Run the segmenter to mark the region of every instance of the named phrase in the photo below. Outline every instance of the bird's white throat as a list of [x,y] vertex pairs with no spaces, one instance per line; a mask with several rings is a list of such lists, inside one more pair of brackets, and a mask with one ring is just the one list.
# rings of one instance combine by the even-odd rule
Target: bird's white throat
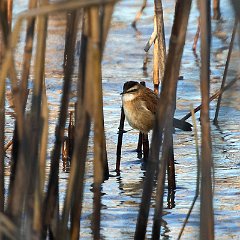
[[127,94],[123,94],[122,97],[122,101],[125,102],[131,101],[135,99],[136,98],[135,94],[125,93]]

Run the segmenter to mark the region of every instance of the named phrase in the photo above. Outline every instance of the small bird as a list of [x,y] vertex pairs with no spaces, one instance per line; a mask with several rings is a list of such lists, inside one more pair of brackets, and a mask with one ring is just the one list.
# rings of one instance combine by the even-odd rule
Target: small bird
[[[123,92],[121,93],[122,97],[122,103],[125,115],[128,122],[131,127],[138,130],[143,133],[146,134],[153,128],[157,107],[159,100],[159,96],[150,89],[146,87],[135,81],[129,81],[124,84],[123,88]],[[190,123],[174,118],[173,123],[174,127],[181,129],[185,131],[192,131],[192,126]]]

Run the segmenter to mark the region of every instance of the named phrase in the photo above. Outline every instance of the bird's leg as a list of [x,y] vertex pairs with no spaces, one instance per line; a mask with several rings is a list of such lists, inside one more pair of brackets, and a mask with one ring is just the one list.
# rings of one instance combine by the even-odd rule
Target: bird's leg
[[117,155],[116,162],[116,171],[119,176],[120,172],[120,167],[121,155],[122,141],[124,130],[124,126],[125,116],[124,111],[122,106],[121,111],[121,115],[119,127],[119,131],[117,147],[116,157]]
[[142,134],[143,149],[143,160],[146,161],[147,161],[149,153],[149,145],[148,134]]
[[139,132],[138,144],[137,148],[136,152],[137,150],[137,156],[140,160],[142,157],[142,152],[143,138],[143,133],[141,132]]

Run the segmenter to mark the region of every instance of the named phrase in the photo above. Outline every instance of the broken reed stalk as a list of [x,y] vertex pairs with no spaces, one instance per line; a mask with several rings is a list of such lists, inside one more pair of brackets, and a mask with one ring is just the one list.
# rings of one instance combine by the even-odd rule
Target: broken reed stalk
[[[178,78],[182,54],[184,45],[188,19],[191,6],[191,1],[182,1],[178,0],[176,3],[175,12],[175,16],[170,40],[169,53],[167,58],[163,81],[161,94],[160,95],[160,100],[161,104],[159,106],[152,136],[152,142],[149,159],[147,167],[146,176],[144,182],[142,197],[137,222],[135,234],[135,239],[144,239],[145,237],[151,197],[153,188],[153,183],[159,160],[159,153],[162,140],[162,133],[167,121],[166,120],[167,117],[173,118],[174,111],[175,107],[177,82]],[[152,237],[156,239],[159,237],[161,223],[161,215],[157,214],[154,220],[153,234]],[[159,188],[162,188],[162,192],[164,186],[159,184]],[[163,161],[167,161],[167,159],[162,159]],[[168,131],[167,127],[164,131]],[[159,201],[155,204],[158,205]],[[172,130],[172,125],[170,129]]]
[[[233,47],[235,37],[237,29],[238,21],[238,20],[239,19],[235,18],[234,26],[233,29],[230,43],[229,48],[229,49],[225,66],[222,81],[220,91],[224,88],[228,71],[229,64]],[[215,114],[214,121],[213,119],[214,124],[217,124],[218,120],[218,116],[221,102],[222,97],[222,93],[220,93],[218,97],[218,99]]]
[[[121,109],[121,114],[119,126],[118,139],[117,145],[116,158],[116,171],[117,175],[120,175],[120,167],[121,155],[122,141],[124,130],[124,126],[125,116],[124,111],[122,106]],[[142,150],[142,141],[141,142],[141,152]],[[140,135],[139,137],[139,141],[140,141]],[[139,135],[141,134],[140,132]],[[141,139],[142,140],[142,137]]]
[[186,225],[190,216],[196,201],[199,195],[199,191],[200,177],[200,159],[199,148],[198,137],[197,128],[196,119],[192,103],[190,107],[191,109],[192,116],[192,120],[194,131],[194,135],[196,150],[197,168],[197,173],[196,186],[195,195],[192,203],[187,215],[185,219],[182,227],[177,239],[180,240]]
[[141,8],[137,13],[134,20],[131,25],[132,25],[132,26],[136,31],[137,29],[136,25],[137,21],[139,21],[144,10],[147,4],[147,0],[143,0],[143,2]]
[[[160,60],[159,56],[160,56],[159,52],[160,46],[159,48],[158,36],[157,34],[157,38],[156,38],[154,43],[153,58],[153,78],[154,92],[158,94],[159,92],[159,81],[160,83],[159,76],[159,64]],[[154,19],[154,32],[157,32],[157,17],[155,12]]]
[[[156,49],[156,54],[158,58],[158,71],[159,71],[158,75],[159,75],[158,79],[153,77],[154,83],[154,90],[157,94],[159,91],[159,81],[162,81],[165,67],[166,57],[166,51],[165,36],[164,25],[163,12],[162,1],[160,0],[154,0],[154,9],[155,15],[154,26],[155,30],[153,31],[157,33],[157,37],[155,41],[156,46],[157,50]],[[155,51],[155,46],[154,48],[154,53]]]
[[[64,57],[64,69],[63,90],[63,94],[62,94],[60,110],[58,122],[56,128],[55,138],[55,142],[54,147],[52,152],[51,161],[50,175],[49,179],[47,192],[46,197],[44,201],[43,216],[44,216],[43,221],[43,236],[46,236],[46,231],[49,226],[54,213],[58,206],[58,183],[59,161],[60,155],[62,142],[63,142],[65,126],[67,117],[69,100],[69,94],[71,86],[72,76],[74,64],[74,56],[76,37],[77,33],[78,19],[79,18],[75,17],[72,23],[69,27],[71,28],[71,35],[66,33],[66,37]],[[59,221],[56,218],[55,221]]]
[[209,99],[210,77],[210,57],[211,27],[210,1],[200,1],[200,9],[201,45],[201,69],[200,73],[201,87],[202,103],[200,119],[201,117],[201,187],[200,210],[200,239],[214,239],[214,229],[213,204],[212,181],[211,177],[212,157],[211,134],[209,116]]
[[[237,77],[231,81],[225,86],[221,89],[220,89],[214,94],[209,98],[209,103],[215,99],[221,94],[227,90],[231,87],[232,87],[234,83],[236,83],[239,79],[239,77]],[[184,116],[181,120],[185,121],[186,120],[190,117],[191,117],[191,112],[190,112]],[[202,107],[202,104],[201,104],[195,108],[194,109],[194,113],[198,112]]]

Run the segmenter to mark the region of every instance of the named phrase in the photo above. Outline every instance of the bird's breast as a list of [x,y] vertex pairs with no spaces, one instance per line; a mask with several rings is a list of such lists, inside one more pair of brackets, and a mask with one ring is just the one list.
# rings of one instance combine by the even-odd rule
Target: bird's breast
[[143,101],[137,101],[137,98],[135,99],[126,101],[126,97],[124,100],[123,98],[123,107],[126,118],[131,127],[141,131],[142,132],[146,133],[152,129],[154,117],[154,114],[149,111],[146,107]]

